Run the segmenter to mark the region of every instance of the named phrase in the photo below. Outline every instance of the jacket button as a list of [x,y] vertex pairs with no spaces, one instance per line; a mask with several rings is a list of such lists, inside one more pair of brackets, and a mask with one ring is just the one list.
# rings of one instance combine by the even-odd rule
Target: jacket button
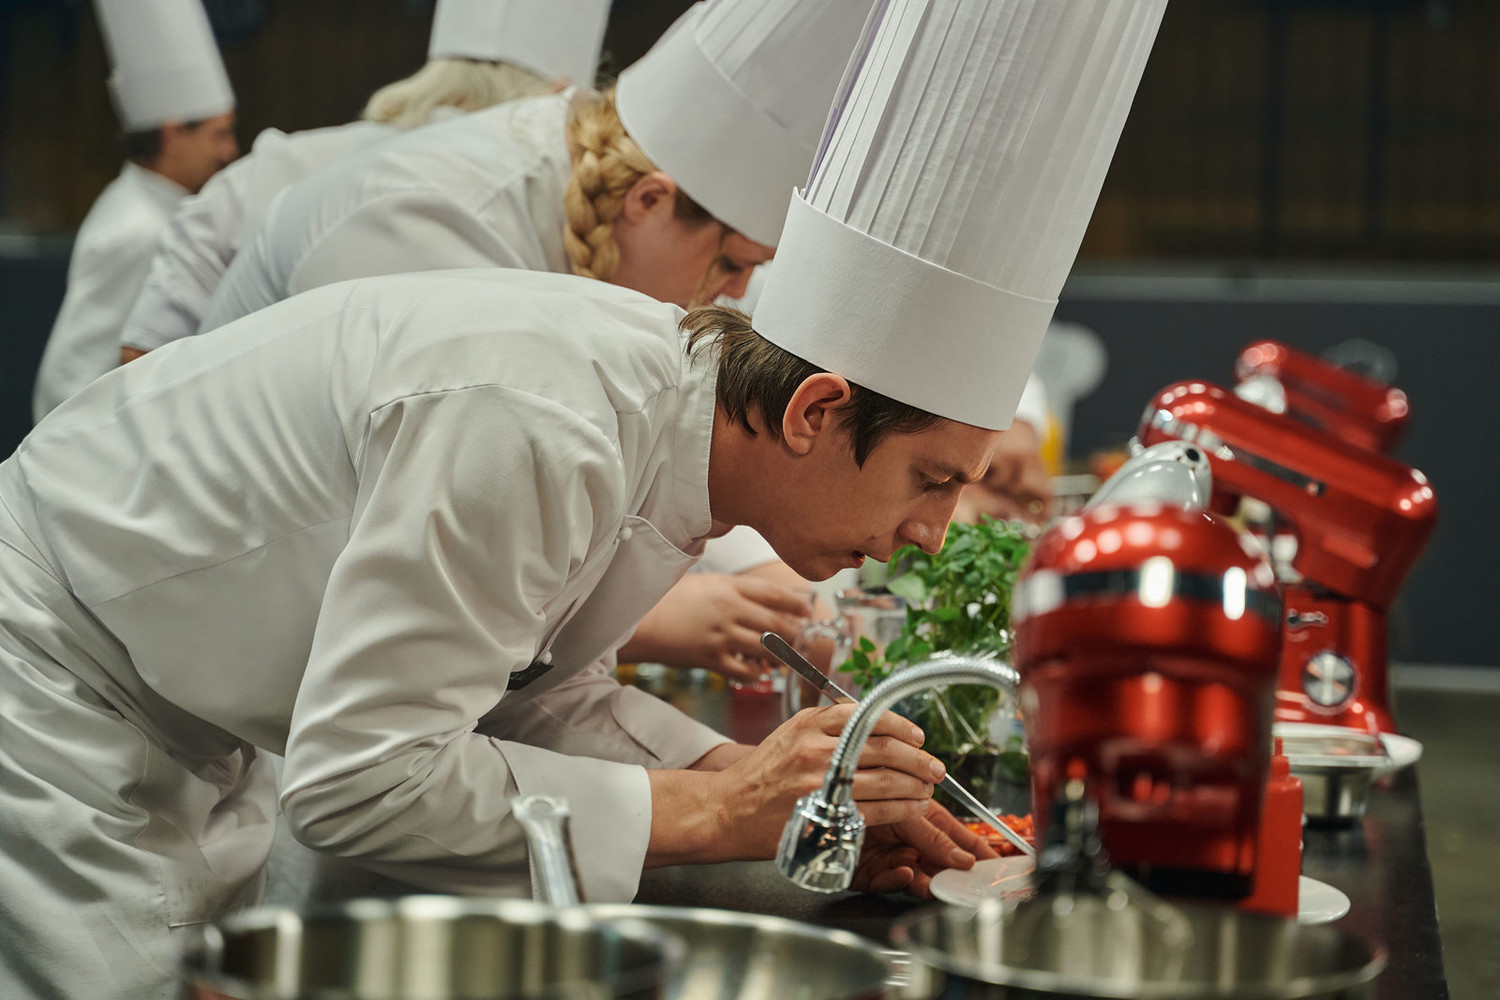
[[633,537],[633,529],[627,525],[620,530],[617,537],[620,542],[627,542]]
[[553,660],[552,654],[550,650],[545,650],[537,657],[537,661],[545,665],[551,665]]

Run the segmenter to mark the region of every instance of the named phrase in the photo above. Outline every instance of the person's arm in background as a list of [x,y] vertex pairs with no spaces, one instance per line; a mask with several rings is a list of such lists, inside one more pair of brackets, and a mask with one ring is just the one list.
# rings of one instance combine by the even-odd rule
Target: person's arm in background
[[765,670],[767,658],[758,638],[765,631],[777,632],[792,642],[809,620],[829,617],[828,609],[815,598],[811,584],[781,561],[766,541],[750,528],[737,527],[721,538],[709,540],[702,562],[654,607],[620,651],[620,662],[653,662],[679,668],[705,668],[733,680],[753,680]]
[[124,364],[177,339],[193,335],[215,289],[235,256],[244,223],[247,193],[254,167],[253,152],[215,174],[197,194],[187,197],[177,206],[152,259],[144,283],[119,334],[120,364]]

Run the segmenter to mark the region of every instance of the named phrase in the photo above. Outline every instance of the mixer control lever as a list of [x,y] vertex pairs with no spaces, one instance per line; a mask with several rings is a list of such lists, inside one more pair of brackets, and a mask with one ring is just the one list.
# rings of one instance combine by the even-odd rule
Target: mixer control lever
[[1315,626],[1327,626],[1329,617],[1323,612],[1314,612],[1303,614],[1293,610],[1287,613],[1287,628],[1294,629]]

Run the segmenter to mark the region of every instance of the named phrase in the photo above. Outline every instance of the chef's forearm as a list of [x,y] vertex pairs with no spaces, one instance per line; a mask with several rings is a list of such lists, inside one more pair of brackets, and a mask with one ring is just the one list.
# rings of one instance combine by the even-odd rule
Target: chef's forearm
[[651,819],[649,840],[644,863],[645,868],[736,860],[740,858],[725,823],[726,811],[717,799],[713,772],[700,770],[649,770],[648,775],[651,791]]
[[732,765],[751,752],[753,748],[747,745],[734,743],[722,743],[711,749],[691,765],[691,770],[700,771],[720,771]]

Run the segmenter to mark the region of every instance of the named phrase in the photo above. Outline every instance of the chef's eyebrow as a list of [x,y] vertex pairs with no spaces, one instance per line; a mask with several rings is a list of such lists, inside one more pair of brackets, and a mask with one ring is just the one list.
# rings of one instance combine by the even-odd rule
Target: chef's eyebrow
[[926,464],[928,472],[935,473],[936,477],[946,480],[953,480],[963,485],[971,485],[982,480],[983,472],[978,476],[971,476],[960,469],[942,462],[929,460]]

